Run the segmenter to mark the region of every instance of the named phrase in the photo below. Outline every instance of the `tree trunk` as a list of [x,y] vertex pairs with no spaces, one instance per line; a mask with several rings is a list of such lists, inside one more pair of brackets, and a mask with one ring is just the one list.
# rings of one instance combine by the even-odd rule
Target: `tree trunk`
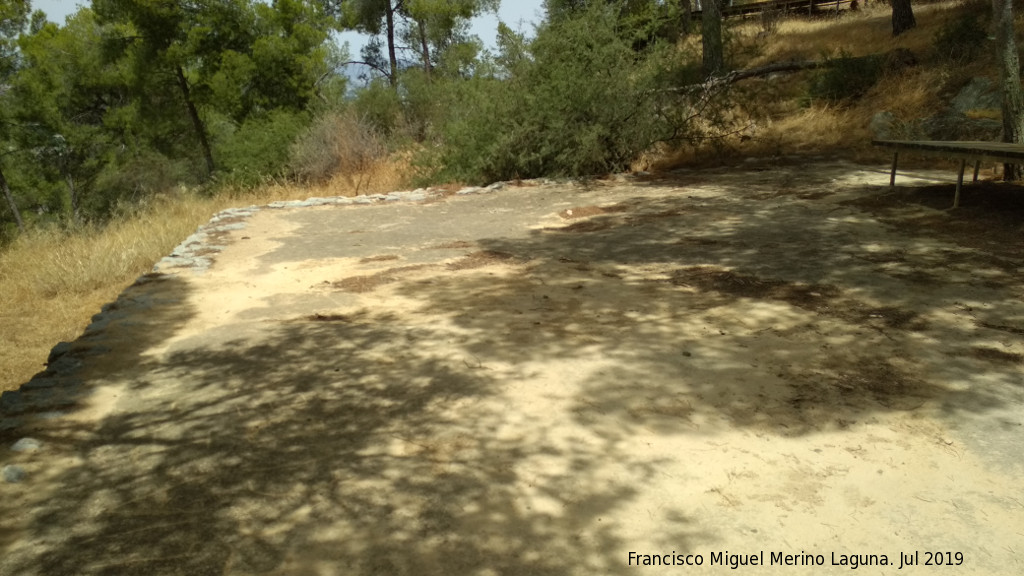
[[692,4],[691,0],[680,0],[679,5],[680,3],[681,28],[683,35],[687,35],[691,32],[692,18]]
[[390,75],[389,80],[392,87],[397,86],[397,60],[395,42],[395,24],[394,20],[395,10],[390,0],[388,0],[388,6],[386,12],[386,29],[390,70]]
[[191,97],[189,86],[183,70],[179,65],[176,72],[180,89],[184,98],[190,119],[196,132],[202,149],[209,174],[213,174],[215,170],[215,166],[210,145],[209,144],[205,128],[199,115],[196,107]]
[[23,233],[25,232],[25,227],[19,211],[2,170],[0,167],[0,187],[2,190],[16,221],[19,231]]
[[[993,19],[994,23],[998,66],[1000,70],[1000,79],[1003,96],[1002,107],[1003,142],[1018,144],[1024,144],[1024,97],[1021,87],[1019,56],[1015,44],[1012,8],[1012,0],[993,0]],[[1004,169],[1004,179],[1014,181],[1023,179],[1024,173],[1019,165],[1005,164]]]
[[703,72],[706,78],[720,73],[724,68],[724,56],[722,34],[722,22],[720,0],[704,0],[702,12],[702,26]]
[[80,222],[80,205],[78,192],[73,177],[69,171],[65,170],[64,171],[65,180],[68,188],[72,215],[72,222],[77,226]]
[[897,36],[915,27],[916,23],[911,4],[911,0],[891,0],[892,6],[892,15],[893,37]]
[[425,23],[421,20],[417,20],[418,27],[422,49],[422,53],[421,53],[425,71],[428,78],[431,76],[432,70],[432,66],[430,60],[430,52],[426,32],[426,28]]

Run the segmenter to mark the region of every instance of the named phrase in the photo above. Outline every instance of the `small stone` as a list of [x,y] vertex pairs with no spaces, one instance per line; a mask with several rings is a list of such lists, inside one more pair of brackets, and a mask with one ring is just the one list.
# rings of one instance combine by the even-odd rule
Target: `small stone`
[[72,343],[62,341],[53,347],[48,357],[47,364],[53,363],[56,359],[71,351]]
[[26,474],[25,470],[19,466],[13,465],[7,465],[0,469],[0,475],[1,473],[5,482],[12,483],[19,483],[25,478]]
[[41,449],[43,445],[40,441],[30,437],[26,437],[20,439],[11,446],[11,449],[16,452],[35,452]]

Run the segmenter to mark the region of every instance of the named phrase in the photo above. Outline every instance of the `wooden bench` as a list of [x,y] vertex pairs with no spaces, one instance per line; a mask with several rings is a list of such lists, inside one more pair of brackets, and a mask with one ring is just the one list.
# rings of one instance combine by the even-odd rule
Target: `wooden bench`
[[953,208],[957,208],[959,205],[965,167],[968,160],[975,161],[973,182],[977,181],[981,161],[985,160],[1002,163],[1024,165],[1024,145],[995,142],[957,141],[917,141],[873,140],[872,145],[893,149],[894,153],[890,182],[890,186],[894,187],[898,160],[900,152],[909,152],[917,154],[961,159],[954,200]]

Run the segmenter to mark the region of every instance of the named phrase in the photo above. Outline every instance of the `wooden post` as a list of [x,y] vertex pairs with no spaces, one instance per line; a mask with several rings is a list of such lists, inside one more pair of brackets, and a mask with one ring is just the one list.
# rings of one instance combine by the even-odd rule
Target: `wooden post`
[[959,170],[957,183],[953,207],[954,209],[959,207],[964,172],[966,164],[966,159],[962,159]]
[[895,185],[895,179],[897,167],[898,159],[898,152],[894,152],[892,168],[890,180],[890,186],[892,189]]
[[981,160],[979,158],[975,163],[973,177],[973,182],[977,182],[978,180]]

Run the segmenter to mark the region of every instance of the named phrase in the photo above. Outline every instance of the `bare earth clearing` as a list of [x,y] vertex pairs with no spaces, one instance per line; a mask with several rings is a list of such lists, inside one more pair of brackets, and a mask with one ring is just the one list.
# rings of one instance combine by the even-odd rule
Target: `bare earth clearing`
[[[666,179],[513,187],[492,193],[363,206],[260,210],[219,242],[227,246],[208,271],[173,270],[132,287],[111,307],[110,319],[71,346],[84,393],[66,416],[33,420],[4,433],[0,464],[21,466],[25,479],[0,485],[0,574],[552,575],[731,574],[730,566],[712,565],[713,554],[822,554],[826,566],[739,567],[749,574],[850,574],[842,555],[885,554],[894,566],[861,566],[854,574],[1024,574],[1024,194],[968,187],[959,211],[946,212],[953,188],[900,176],[904,187],[890,194],[886,170],[823,162],[812,166],[690,172]],[[629,567],[630,554],[701,554],[703,567]],[[910,566],[899,572],[900,553],[962,552],[962,567]],[[43,441],[41,451],[15,453],[5,448],[24,435]]]

